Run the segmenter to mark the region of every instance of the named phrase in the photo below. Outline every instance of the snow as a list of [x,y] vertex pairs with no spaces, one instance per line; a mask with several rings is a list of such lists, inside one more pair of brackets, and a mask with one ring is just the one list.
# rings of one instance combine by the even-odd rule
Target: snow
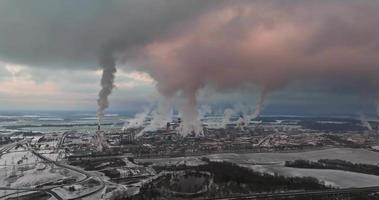
[[299,159],[309,160],[330,159],[339,159],[349,161],[355,163],[363,163],[376,165],[379,160],[379,153],[378,153],[364,149],[338,148],[333,148],[329,149],[294,153],[260,153],[238,154],[215,154],[206,156],[212,160],[224,160],[232,162],[251,168],[256,171],[287,176],[309,176],[314,177],[324,182],[325,184],[343,188],[352,187],[358,187],[379,186],[379,176],[365,174],[345,171],[337,170],[315,169],[304,169],[285,167],[283,166],[284,162]]
[[197,157],[178,157],[176,158],[170,158],[144,159],[136,159],[137,162],[141,163],[148,162],[152,162],[154,166],[177,165],[175,166],[180,165],[195,166],[206,164],[207,163],[201,160]]
[[319,150],[314,151],[291,153],[258,153],[236,154],[231,153],[221,154],[213,154],[205,157],[212,159],[224,160],[239,163],[257,163],[255,164],[264,163],[281,163],[285,161],[289,161],[299,159],[309,160],[330,159],[339,159],[349,161],[355,163],[359,163],[372,164],[376,165],[379,161],[379,153],[363,149],[339,148],[333,148],[329,149]]
[[[60,196],[65,199],[69,199],[76,198],[83,195],[96,191],[99,187],[101,187],[100,185],[93,187],[87,187],[82,185],[74,184],[75,185],[71,185],[77,190],[73,191],[69,191],[69,186],[54,188],[55,189],[51,189],[55,192]],[[92,194],[91,197],[93,197]]]
[[275,174],[274,173],[290,177],[291,176],[302,177],[309,176],[314,177],[322,181],[324,181],[325,185],[331,185],[337,187],[343,188],[356,187],[362,187],[379,186],[379,176],[365,174],[346,171],[337,170],[321,169],[305,169],[286,167],[278,165],[257,165],[251,166],[245,165],[245,166],[259,171],[264,172],[271,174]]
[[47,154],[43,154],[43,156],[51,160],[52,160],[56,161],[59,154],[57,153],[45,153]]
[[32,169],[34,170],[29,170],[24,172],[24,175],[19,178],[13,183],[10,185],[13,187],[27,187],[34,186],[45,183],[57,181],[61,179],[68,178],[58,173],[53,173],[49,170],[38,171],[37,169]]
[[25,156],[27,159],[28,160],[27,163],[32,163],[36,162],[37,158],[33,155],[32,154],[31,152],[27,151],[23,151],[21,152],[13,152],[7,153],[1,156],[0,159],[0,165],[3,166],[6,164],[7,165],[11,165],[12,163],[16,164],[15,163],[20,160]]
[[160,159],[135,159],[139,162],[151,162],[155,165],[178,165],[186,162],[187,164],[201,164],[205,163],[199,159],[202,157],[206,157],[213,161],[229,161],[252,169],[256,171],[287,176],[309,176],[314,177],[324,182],[324,184],[343,188],[350,187],[354,187],[379,186],[379,176],[365,174],[338,170],[312,169],[303,169],[284,167],[284,162],[299,159],[309,160],[330,159],[339,159],[349,161],[355,163],[363,163],[376,165],[379,161],[379,153],[363,149],[339,148],[329,148],[331,149],[318,150],[305,152],[289,153],[258,153],[236,154],[232,153],[214,154],[198,157],[158,158]]
[[223,160],[236,163],[243,164],[278,164],[293,160],[300,159],[308,160],[331,159],[339,159],[349,161],[355,163],[359,163],[372,164],[376,165],[379,161],[379,153],[364,149],[340,148],[332,148],[328,149],[319,150],[303,152],[287,153],[252,153],[240,154],[232,153],[212,154],[204,156],[179,157],[171,158],[160,158],[138,159],[134,159],[138,162],[151,162],[155,165],[179,165],[185,161],[187,165],[199,165],[206,163],[199,159],[202,157],[206,157],[214,161],[221,161]]
[[[55,166],[53,171],[51,165],[47,165],[47,167],[43,167],[43,162],[33,154],[29,151],[24,150],[24,148],[18,148],[17,150],[13,149],[8,153],[3,154],[0,158],[0,177],[0,186],[21,187],[31,187],[42,184],[50,182],[54,182],[58,181],[62,179],[71,178],[79,180],[84,178],[82,174],[69,170],[65,170],[59,167]],[[57,154],[45,154],[46,156],[51,158]],[[12,178],[5,178],[10,176],[14,171],[16,176]],[[18,164],[19,160],[21,162]],[[22,172],[21,167],[23,170]]]

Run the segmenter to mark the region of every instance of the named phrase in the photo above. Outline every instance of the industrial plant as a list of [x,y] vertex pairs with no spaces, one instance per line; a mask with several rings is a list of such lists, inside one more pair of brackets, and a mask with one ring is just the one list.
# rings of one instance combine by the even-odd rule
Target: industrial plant
[[[136,122],[136,118],[129,118],[125,124],[115,127],[95,123],[88,129],[83,129],[43,133],[23,131],[16,132],[5,138],[1,150],[0,162],[2,166],[2,187],[6,188],[1,197],[5,199],[123,199],[183,199],[244,198],[253,199],[257,198],[270,199],[272,194],[277,199],[299,199],[311,195],[314,199],[340,196],[351,198],[364,194],[375,195],[377,179],[373,170],[378,167],[374,159],[379,156],[379,121],[362,118],[336,118],[269,116],[263,116],[243,121],[244,115],[232,115],[225,119],[225,115],[207,114],[201,120],[202,135],[193,132],[183,135],[181,128],[183,121],[179,116],[174,116],[162,126],[154,130],[148,128],[154,120],[152,115],[148,115],[139,123],[131,125]],[[325,159],[359,163],[371,166],[369,172],[344,172],[336,177],[326,177],[320,172],[298,176],[288,174],[288,165],[309,159],[314,160]],[[216,169],[244,171],[244,175],[262,179],[262,188],[255,188],[253,179],[243,180],[238,173],[229,179],[222,179]],[[343,180],[343,176],[355,178],[356,184]],[[247,186],[233,185],[240,180]],[[348,166],[338,165],[342,169],[349,171]],[[264,181],[276,182],[266,186]],[[356,166],[349,169],[354,171],[360,169]],[[373,158],[357,157],[362,154]],[[359,190],[349,188],[359,186]],[[281,181],[287,182],[284,188]],[[225,184],[232,184],[225,188]]]

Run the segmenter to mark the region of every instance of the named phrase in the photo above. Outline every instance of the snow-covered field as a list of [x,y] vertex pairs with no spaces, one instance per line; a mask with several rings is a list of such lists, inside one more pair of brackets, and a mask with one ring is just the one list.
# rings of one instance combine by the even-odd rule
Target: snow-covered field
[[57,153],[42,153],[43,156],[50,159],[50,160],[54,160],[55,162],[57,159],[59,154]]
[[18,163],[16,162],[23,159],[23,157],[25,158],[23,162],[24,164],[27,163],[34,163],[38,160],[37,159],[31,152],[27,151],[23,151],[21,152],[13,152],[7,153],[1,156],[0,159],[0,166],[15,164]]
[[299,159],[309,160],[330,159],[339,159],[349,161],[355,163],[378,164],[379,160],[379,153],[363,149],[339,148],[333,148],[329,149],[319,150],[313,151],[293,153],[259,153],[237,154],[230,153],[222,154],[214,154],[206,156],[211,159],[220,160],[225,160],[233,162],[242,164],[247,163],[277,163]]
[[243,165],[247,167],[254,169],[252,170],[264,172],[271,174],[275,174],[273,173],[279,174],[285,176],[296,176],[300,177],[309,176],[314,177],[322,181],[327,185],[331,185],[337,187],[343,188],[354,187],[360,187],[379,186],[379,176],[365,174],[346,171],[337,170],[321,169],[305,169],[286,167],[278,165]]
[[[330,159],[339,159],[349,161],[355,163],[378,164],[379,160],[379,153],[363,149],[339,148],[332,148],[330,149],[318,150],[305,152],[291,153],[258,153],[236,154],[232,153],[214,154],[203,156],[216,161],[229,161],[255,170],[272,174],[276,173],[280,175],[289,176],[311,176],[325,182],[325,184],[343,188],[350,187],[354,187],[379,186],[379,176],[336,170],[310,169],[302,169],[285,167],[283,166],[284,162],[299,159],[309,160]],[[197,164],[203,164],[199,157],[181,157],[177,158],[142,159],[135,159],[139,162],[151,162],[155,165],[177,165],[186,162],[192,165]]]
[[[0,158],[0,187],[33,187],[42,184],[50,182],[55,182],[64,179],[70,178],[78,180],[85,179],[84,175],[80,174],[76,172],[47,164],[46,164],[33,154],[23,148],[17,148],[19,149],[12,148],[9,153],[3,154]],[[56,157],[55,154],[44,154],[47,155],[51,155],[50,158]],[[50,150],[47,151],[51,152]]]
[[19,187],[30,187],[49,182],[53,182],[57,181],[61,179],[68,178],[58,173],[52,173],[50,168],[47,169],[42,171],[39,171],[35,169],[29,170],[24,172],[24,174],[14,182],[10,186],[15,188]]
[[284,161],[289,161],[299,159],[311,160],[328,159],[339,159],[349,161],[354,163],[379,164],[379,153],[363,149],[339,148],[332,148],[330,149],[318,150],[305,152],[289,153],[252,153],[240,154],[232,153],[212,154],[204,156],[196,157],[197,156],[189,157],[161,158],[137,159],[135,161],[142,162],[151,162],[156,165],[175,165],[186,162],[189,165],[203,164],[204,162],[199,159],[202,157],[206,157],[212,160],[223,160],[241,164],[260,164],[258,163],[273,164],[284,163]]

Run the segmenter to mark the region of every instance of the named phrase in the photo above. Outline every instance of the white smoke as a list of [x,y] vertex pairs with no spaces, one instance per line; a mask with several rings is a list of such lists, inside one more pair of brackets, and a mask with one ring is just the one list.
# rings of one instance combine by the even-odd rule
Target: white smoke
[[360,119],[363,126],[367,128],[369,131],[373,130],[365,115],[362,113],[360,115]]
[[180,135],[184,137],[188,135],[193,134],[197,136],[201,136],[204,134],[203,129],[203,128],[199,115],[198,111],[196,108],[196,97],[197,96],[194,95],[187,97],[186,102],[179,105],[179,111],[182,119],[182,123],[180,125],[177,129],[177,130]]
[[153,111],[152,112],[152,119],[149,125],[142,130],[143,132],[146,131],[153,131],[157,130],[166,126],[168,122],[171,122],[173,117],[173,110],[169,101],[161,101],[157,108]]
[[[239,103],[239,104],[234,105],[233,109],[228,110],[229,113],[227,113],[228,115],[232,114],[236,114],[240,113],[240,117],[237,121],[237,127],[241,129],[241,130],[245,130],[249,125],[251,121],[259,117],[264,107],[265,100],[266,96],[266,90],[262,90],[260,94],[259,98],[255,105],[255,106],[243,104]],[[224,119],[226,114],[224,112]]]
[[222,121],[222,125],[225,129],[227,127],[227,123],[228,125],[231,121],[232,116],[236,113],[235,112],[233,109],[228,108],[224,110],[224,116]]
[[204,119],[207,114],[211,114],[212,112],[212,108],[208,105],[201,105],[199,109],[198,110],[200,119]]
[[239,119],[237,121],[237,128],[238,128],[243,131],[245,130],[248,125],[249,121],[247,121],[247,119],[243,116],[245,115],[240,115]]
[[143,126],[146,119],[150,113],[150,109],[144,109],[144,111],[140,113],[137,113],[133,119],[128,120],[125,124],[122,129],[125,130],[125,129],[134,128],[138,128]]
[[246,115],[245,114],[244,118],[247,124],[245,125],[248,125],[249,124],[251,120],[255,119],[260,116],[261,113],[264,107],[264,104],[266,96],[266,92],[267,91],[263,90],[260,95],[258,100],[255,106],[254,112],[252,114]]

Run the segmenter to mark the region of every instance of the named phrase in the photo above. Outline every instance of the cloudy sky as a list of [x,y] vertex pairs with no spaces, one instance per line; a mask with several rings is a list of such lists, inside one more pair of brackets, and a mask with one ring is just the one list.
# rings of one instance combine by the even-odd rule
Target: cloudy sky
[[343,114],[360,112],[373,113],[378,96],[379,58],[379,2],[375,0],[332,0],[328,1],[270,0],[266,1],[240,0],[227,1],[187,0],[41,0],[28,1],[14,0],[1,0],[0,5],[0,110],[96,110],[102,72],[99,61],[104,53],[114,58],[117,68],[114,90],[109,98],[110,110],[129,110],[136,111],[160,101],[178,97],[188,100],[188,105],[193,107],[203,104],[230,106],[241,103],[254,105],[261,94],[265,96],[265,112],[286,114],[317,113]]

